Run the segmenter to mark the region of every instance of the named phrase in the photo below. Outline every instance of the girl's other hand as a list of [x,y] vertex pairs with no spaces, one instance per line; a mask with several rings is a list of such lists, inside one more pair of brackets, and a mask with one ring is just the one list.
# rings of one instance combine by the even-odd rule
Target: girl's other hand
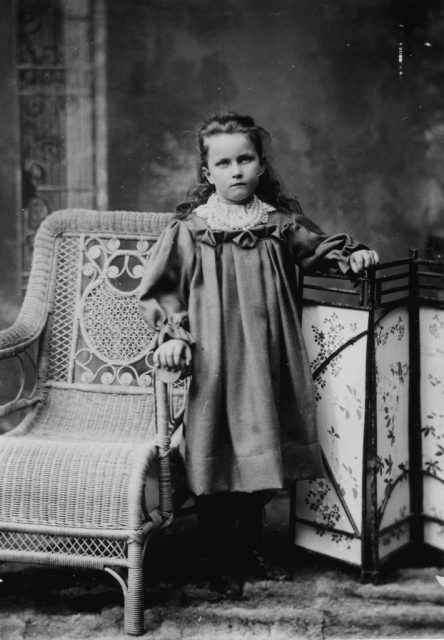
[[359,250],[351,254],[350,259],[350,266],[352,270],[355,274],[361,274],[366,268],[379,264],[379,256],[377,252],[373,250]]
[[171,339],[159,346],[157,350],[154,352],[153,359],[154,365],[158,367],[162,367],[169,371],[177,371],[190,366],[191,362],[191,350],[189,346],[185,341],[178,339]]

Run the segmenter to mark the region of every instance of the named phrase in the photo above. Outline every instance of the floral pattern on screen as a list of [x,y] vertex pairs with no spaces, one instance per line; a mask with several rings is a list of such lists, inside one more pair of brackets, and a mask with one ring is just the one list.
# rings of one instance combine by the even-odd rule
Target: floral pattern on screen
[[[315,374],[319,367],[323,365],[328,358],[332,358],[328,366],[319,371],[314,378],[316,400],[319,401],[322,396],[322,389],[326,389],[328,375],[338,376],[343,368],[343,353],[339,350],[350,338],[358,333],[358,323],[353,319],[343,318],[344,313],[344,309],[332,309],[330,313],[324,316],[320,320],[319,324],[313,323],[311,327],[310,345],[311,343],[314,347],[310,360],[311,371]],[[338,351],[337,355],[333,357],[331,356]]]
[[[322,538],[322,552],[335,557],[347,559],[360,534],[362,502],[362,457],[364,420],[366,332],[369,314],[364,310],[316,305],[305,305],[303,315],[303,331],[315,384],[319,435],[327,470],[326,478],[298,482],[296,516],[305,526],[310,525],[316,538]],[[304,535],[304,527],[299,527],[300,535],[305,537],[298,542],[298,526],[296,526],[296,544],[311,548],[309,537]],[[313,549],[318,543],[313,539]]]
[[409,466],[409,350],[408,313],[407,308],[397,308],[380,317],[375,327],[376,371],[377,453],[376,465],[377,473],[377,526],[381,532],[380,543],[380,551],[381,557],[395,548],[404,544],[409,525],[405,519],[410,511]]
[[[422,446],[424,482],[424,512],[426,516],[425,531],[425,541],[438,548],[444,549],[444,468],[444,310],[429,307],[425,307],[420,310],[421,370],[421,402]],[[442,522],[427,521],[427,516]]]
[[423,453],[423,466],[425,472],[438,478],[444,479],[444,333],[444,312],[435,310],[423,309],[421,315],[421,334],[423,348],[421,365],[422,379],[422,394],[430,400],[424,406],[425,410],[422,419]]

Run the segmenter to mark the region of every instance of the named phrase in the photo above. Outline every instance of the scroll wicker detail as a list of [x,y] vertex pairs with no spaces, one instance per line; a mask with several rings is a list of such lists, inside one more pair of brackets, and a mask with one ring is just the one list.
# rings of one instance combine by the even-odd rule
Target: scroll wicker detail
[[143,557],[149,535],[171,521],[173,505],[169,460],[171,435],[177,425],[178,408],[184,397],[185,382],[177,383],[169,388],[155,377],[147,350],[152,334],[141,320],[137,307],[137,293],[149,249],[172,216],[161,214],[67,210],[53,213],[42,224],[37,235],[28,289],[19,317],[12,327],[0,332],[0,359],[19,358],[24,378],[15,398],[0,408],[2,416],[27,407],[27,416],[14,428],[0,437],[0,561],[8,561],[106,569],[122,585],[125,603],[125,630],[133,635],[143,633]]

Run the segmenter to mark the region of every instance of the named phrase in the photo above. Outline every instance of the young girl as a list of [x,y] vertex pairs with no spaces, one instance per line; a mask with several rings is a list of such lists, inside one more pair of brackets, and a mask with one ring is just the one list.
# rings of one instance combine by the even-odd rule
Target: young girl
[[329,236],[304,216],[298,202],[285,196],[265,154],[264,144],[267,134],[249,117],[230,113],[216,116],[204,123],[199,134],[200,164],[198,185],[189,191],[189,201],[179,206],[177,218],[165,229],[151,253],[141,287],[140,309],[146,321],[156,332],[153,346],[155,364],[173,371],[192,364],[192,377],[185,420],[186,465],[189,487],[195,493],[199,524],[208,547],[212,585],[224,594],[239,594],[242,574],[252,573],[268,577],[261,550],[263,508],[267,492],[283,488],[284,481],[322,476],[320,451],[316,433],[315,406],[312,379],[295,302],[296,265],[304,270],[332,270],[353,275],[378,262],[378,254],[344,234]]

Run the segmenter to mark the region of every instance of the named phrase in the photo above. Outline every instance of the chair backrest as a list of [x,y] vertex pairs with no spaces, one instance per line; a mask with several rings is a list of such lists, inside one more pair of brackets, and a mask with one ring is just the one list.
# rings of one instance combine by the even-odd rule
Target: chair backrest
[[[28,289],[36,286],[36,275],[39,271],[39,262],[49,259],[51,263],[47,279],[47,303],[52,311],[47,331],[46,356],[43,360],[42,376],[50,386],[72,386],[89,389],[98,384],[101,391],[122,389],[130,393],[151,386],[151,377],[147,351],[152,334],[139,314],[137,304],[139,288],[148,252],[162,230],[172,218],[172,214],[133,212],[101,212],[82,210],[63,210],[51,214],[43,223],[36,238],[33,268]],[[27,296],[33,297],[36,292],[29,289]]]

